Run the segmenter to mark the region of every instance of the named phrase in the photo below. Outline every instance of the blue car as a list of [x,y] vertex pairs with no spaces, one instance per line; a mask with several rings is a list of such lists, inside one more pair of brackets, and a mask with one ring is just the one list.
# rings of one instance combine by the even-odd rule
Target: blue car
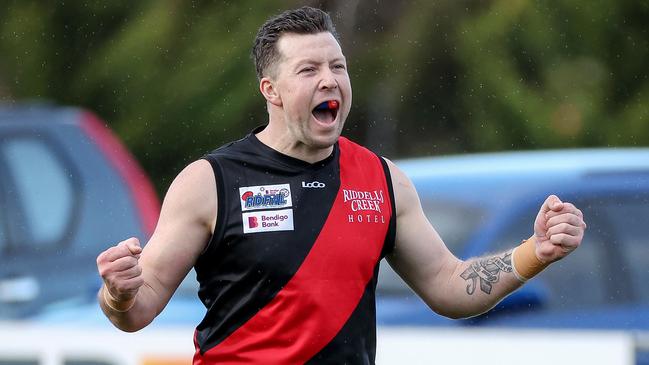
[[581,247],[573,254],[553,265],[507,298],[491,312],[473,319],[462,321],[448,321],[431,314],[429,309],[418,299],[403,299],[413,295],[387,266],[383,265],[380,280],[379,322],[383,324],[429,325],[434,324],[457,325],[591,328],[649,330],[649,244],[649,149],[597,149],[504,153],[409,160],[400,162],[399,166],[410,176],[418,191],[428,218],[454,253],[464,259],[511,248],[533,233],[532,226],[540,205],[549,194],[555,194],[565,201],[572,202],[582,210],[589,227]]
[[[427,216],[451,250],[463,259],[506,250],[533,234],[533,222],[541,204],[549,194],[557,194],[562,200],[574,203],[582,210],[589,226],[581,247],[570,256],[554,264],[506,298],[495,308],[480,316],[463,320],[450,320],[435,314],[407,287],[386,264],[381,267],[377,308],[378,323],[383,325],[509,327],[649,331],[649,183],[649,149],[590,149],[550,151],[500,153],[406,160],[397,163],[411,178],[417,189]],[[637,363],[649,363],[647,352],[637,353]],[[649,344],[640,342],[639,347],[646,349]]]

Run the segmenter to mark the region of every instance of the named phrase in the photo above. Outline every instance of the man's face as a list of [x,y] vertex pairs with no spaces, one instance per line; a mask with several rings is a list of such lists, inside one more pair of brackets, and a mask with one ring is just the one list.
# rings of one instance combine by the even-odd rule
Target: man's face
[[[351,107],[352,98],[351,87],[345,58],[338,43],[330,32],[304,35],[290,33],[282,35],[277,44],[280,57],[275,69],[274,86],[280,98],[285,122],[294,142],[304,143],[307,147],[318,149],[330,147],[337,141]],[[317,106],[329,101],[329,107],[317,110]]]

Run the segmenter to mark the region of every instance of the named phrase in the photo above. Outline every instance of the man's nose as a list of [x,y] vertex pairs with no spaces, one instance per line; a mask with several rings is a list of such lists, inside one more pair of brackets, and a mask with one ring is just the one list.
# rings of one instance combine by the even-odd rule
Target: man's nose
[[320,88],[323,89],[333,89],[337,88],[338,84],[336,79],[332,72],[329,70],[327,70],[322,73],[322,78],[320,81]]

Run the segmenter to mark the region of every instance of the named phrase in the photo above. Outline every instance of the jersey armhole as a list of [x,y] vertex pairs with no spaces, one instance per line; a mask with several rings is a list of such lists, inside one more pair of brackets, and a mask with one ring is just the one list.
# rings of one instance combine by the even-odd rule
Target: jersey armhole
[[391,175],[388,164],[384,158],[378,155],[377,156],[380,161],[383,168],[389,195],[391,207],[391,215],[384,245],[381,254],[381,259],[393,252],[395,246],[396,232],[396,209],[394,193]]
[[214,231],[207,244],[200,256],[202,256],[207,252],[215,248],[223,239],[225,231],[225,223],[227,220],[225,216],[227,214],[225,198],[225,193],[224,195],[225,187],[223,181],[223,174],[222,169],[216,158],[210,155],[206,155],[201,158],[209,162],[212,167],[216,183],[215,185],[217,201],[217,208],[216,219]]

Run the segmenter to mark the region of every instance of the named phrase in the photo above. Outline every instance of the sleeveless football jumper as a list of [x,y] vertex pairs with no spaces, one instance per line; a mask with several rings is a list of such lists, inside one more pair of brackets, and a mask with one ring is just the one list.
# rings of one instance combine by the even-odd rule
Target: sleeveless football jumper
[[214,170],[218,200],[218,213],[214,235],[195,265],[199,287],[199,296],[208,311],[196,330],[194,364],[301,364],[305,363],[374,364],[376,341],[375,291],[380,260],[393,249],[396,223],[393,191],[388,166],[382,158],[343,137],[336,144],[331,155],[322,161],[312,164],[282,154],[261,143],[254,134],[262,129],[257,129],[246,137],[220,148],[205,156]]

